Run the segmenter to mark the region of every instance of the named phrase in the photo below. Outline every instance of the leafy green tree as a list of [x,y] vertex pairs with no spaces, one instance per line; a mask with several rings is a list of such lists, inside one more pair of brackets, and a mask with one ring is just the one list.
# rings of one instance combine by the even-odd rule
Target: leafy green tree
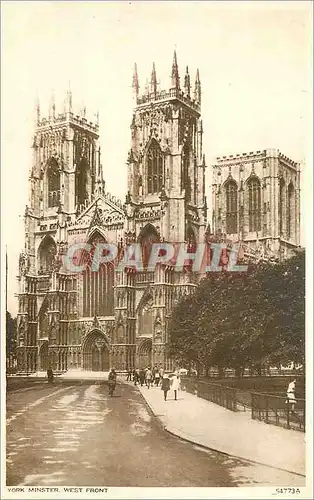
[[305,341],[305,313],[304,309],[305,287],[305,253],[301,252],[294,257],[281,263],[270,262],[251,265],[247,273],[227,272],[211,273],[202,281],[193,294],[183,298],[173,311],[170,323],[170,338],[169,353],[179,362],[188,365],[192,363],[207,366],[216,366],[222,371],[226,367],[234,368],[238,374],[246,367],[259,370],[265,364],[281,365],[289,362],[304,363]]

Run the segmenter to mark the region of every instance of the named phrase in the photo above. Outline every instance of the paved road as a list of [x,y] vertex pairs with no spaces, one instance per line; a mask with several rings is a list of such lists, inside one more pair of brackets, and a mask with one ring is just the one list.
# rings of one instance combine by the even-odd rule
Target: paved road
[[97,382],[59,381],[52,386],[40,381],[30,387],[7,393],[7,486],[19,485],[54,486],[70,485],[75,486],[168,486],[197,487],[270,485],[283,486],[297,486],[303,484],[304,478],[267,467],[256,465],[215,452],[207,451],[167,434],[161,427],[158,421],[150,412],[138,390],[131,385],[119,384],[114,398],[108,397],[106,384]]

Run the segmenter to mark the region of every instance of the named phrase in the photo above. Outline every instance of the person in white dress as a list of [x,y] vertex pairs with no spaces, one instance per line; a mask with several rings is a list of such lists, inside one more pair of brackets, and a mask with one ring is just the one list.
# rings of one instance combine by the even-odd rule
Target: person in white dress
[[172,377],[171,382],[171,390],[175,391],[174,392],[175,400],[177,400],[177,393],[180,387],[180,379],[178,375],[176,374]]
[[289,383],[287,391],[287,398],[286,403],[291,406],[291,411],[294,411],[295,405],[296,404],[295,393],[296,380],[294,380]]

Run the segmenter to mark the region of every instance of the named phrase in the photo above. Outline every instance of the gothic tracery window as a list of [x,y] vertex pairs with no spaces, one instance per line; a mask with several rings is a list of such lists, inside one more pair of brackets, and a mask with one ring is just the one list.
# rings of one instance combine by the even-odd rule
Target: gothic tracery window
[[261,189],[260,182],[257,177],[253,177],[247,183],[249,199],[249,232],[260,231],[261,227]]
[[150,256],[153,248],[153,244],[159,242],[159,237],[157,232],[155,228],[150,224],[148,224],[142,231],[139,237],[139,244],[140,242],[142,252],[142,256],[143,268],[146,269],[149,263]]
[[153,331],[153,301],[152,297],[148,297],[144,304],[142,306],[139,310],[138,315],[139,313],[139,335],[151,335]]
[[237,185],[235,181],[230,180],[226,183],[225,187],[226,199],[226,230],[227,234],[233,234],[237,233],[237,218],[238,214],[237,207]]
[[181,190],[185,190],[185,197],[187,201],[191,201],[191,179],[189,174],[190,158],[190,151],[187,143],[186,143],[183,148],[182,152],[181,167]]
[[39,332],[40,338],[48,336],[49,325],[48,316],[48,303],[46,299],[43,303],[39,313],[39,319],[38,317],[39,325]]
[[41,243],[38,250],[38,270],[39,274],[49,274],[55,269],[56,261],[57,250],[56,245],[53,239],[47,235]]
[[282,236],[284,231],[284,222],[285,202],[285,183],[283,179],[281,177],[279,184],[279,235]]
[[60,199],[60,174],[57,161],[53,158],[51,158],[48,165],[47,173],[48,195],[48,207],[54,207],[58,206]]
[[112,262],[104,263],[100,264],[98,269],[93,268],[93,257],[97,244],[106,243],[103,237],[99,235],[95,235],[89,243],[92,245],[92,249],[89,254],[82,255],[82,259],[85,263],[85,269],[83,272],[83,317],[104,316],[108,316],[113,315],[114,311],[114,267]]
[[164,183],[163,162],[163,156],[159,145],[155,139],[151,143],[147,152],[146,160],[147,164],[147,190],[148,194],[152,194],[159,193]]
[[75,188],[76,204],[80,205],[84,204],[86,199],[88,199],[88,172],[89,168],[87,163],[84,158],[78,165],[76,170],[75,181]]
[[294,212],[295,193],[293,185],[291,181],[288,187],[287,202],[287,237],[288,239],[292,238],[293,234],[294,224],[294,216],[295,210]]

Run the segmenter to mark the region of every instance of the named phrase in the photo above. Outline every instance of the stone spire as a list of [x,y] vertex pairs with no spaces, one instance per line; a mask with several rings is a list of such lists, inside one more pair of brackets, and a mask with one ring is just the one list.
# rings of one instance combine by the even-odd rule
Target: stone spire
[[179,89],[180,89],[180,80],[178,68],[176,51],[174,51],[173,61],[172,68],[172,73],[171,77],[172,81],[172,88]]
[[199,73],[199,69],[197,69],[195,84],[195,88],[194,93],[196,103],[201,104],[201,85]]
[[70,81],[68,87],[68,88],[66,96],[66,104],[65,109],[66,107],[66,112],[72,112],[72,93],[70,85]]
[[145,95],[149,95],[149,91],[150,87],[148,78],[146,79],[145,88]]
[[186,96],[190,98],[190,91],[191,87],[190,82],[190,77],[188,69],[188,66],[186,66],[186,72],[184,80],[184,88]]
[[151,77],[151,93],[153,93],[156,97],[157,91],[157,80],[156,76],[155,63],[153,63],[153,67]]
[[55,99],[55,95],[53,90],[50,101],[49,112],[49,117],[51,118],[55,118],[56,108]]
[[139,90],[139,84],[137,68],[137,64],[135,62],[134,67],[133,77],[132,84],[133,91],[134,93],[136,98],[138,98]]
[[101,149],[99,145],[97,152],[96,163],[96,172],[95,181],[94,196],[96,197],[102,194],[104,194],[104,188],[103,171],[101,161]]
[[38,95],[37,94],[35,102],[36,118],[36,125],[39,125],[40,119],[40,103]]

